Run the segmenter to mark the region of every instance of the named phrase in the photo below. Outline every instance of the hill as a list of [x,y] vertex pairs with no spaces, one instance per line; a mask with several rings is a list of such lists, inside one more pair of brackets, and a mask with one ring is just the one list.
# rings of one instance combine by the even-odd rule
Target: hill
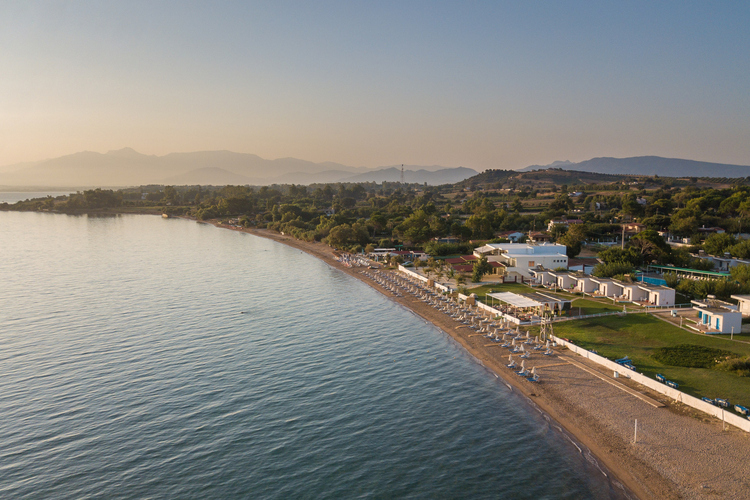
[[600,157],[577,163],[567,162],[555,162],[547,166],[532,165],[518,171],[525,172],[552,168],[614,175],[638,175],[670,177],[689,177],[740,178],[750,176],[750,166],[735,165],[653,156],[643,156],[624,158]]
[[[400,167],[370,168],[348,166],[331,162],[318,163],[292,158],[268,160],[252,154],[237,153],[229,151],[204,151],[184,153],[172,153],[164,156],[144,155],[130,148],[103,153],[86,151],[42,161],[0,167],[0,186],[15,186],[116,187],[155,184],[183,185],[206,184],[220,185],[233,184],[267,185],[277,183],[311,184],[316,183],[377,181],[390,180],[398,181],[400,177]],[[474,170],[462,168],[453,169],[434,165],[425,167],[405,165],[407,181],[434,184],[453,183],[476,174]]]

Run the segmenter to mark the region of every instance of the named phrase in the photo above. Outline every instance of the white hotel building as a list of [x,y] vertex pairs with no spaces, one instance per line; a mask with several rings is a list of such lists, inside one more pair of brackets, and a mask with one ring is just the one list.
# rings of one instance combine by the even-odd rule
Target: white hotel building
[[531,277],[529,269],[539,266],[549,269],[555,269],[561,267],[568,268],[568,259],[565,245],[546,243],[539,244],[515,243],[490,243],[474,249],[474,255],[478,257],[486,256],[488,261],[502,263],[506,268],[509,275],[517,274],[526,277]]

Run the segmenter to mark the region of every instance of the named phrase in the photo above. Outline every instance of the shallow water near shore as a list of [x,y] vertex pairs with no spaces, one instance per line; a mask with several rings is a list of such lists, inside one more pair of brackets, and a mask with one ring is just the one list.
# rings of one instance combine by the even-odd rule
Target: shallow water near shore
[[96,217],[0,212],[0,458],[0,496],[10,498],[373,498],[623,498],[595,464],[530,405],[470,357],[444,333],[357,280],[300,251],[265,239],[188,221],[147,216]]

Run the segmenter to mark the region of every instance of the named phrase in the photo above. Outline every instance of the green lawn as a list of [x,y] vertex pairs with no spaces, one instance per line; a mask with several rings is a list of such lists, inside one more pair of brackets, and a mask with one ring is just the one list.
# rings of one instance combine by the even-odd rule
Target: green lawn
[[624,306],[620,305],[615,305],[608,301],[608,302],[586,299],[575,299],[572,303],[572,313],[575,315],[579,315],[579,307],[581,316],[610,312],[622,312]]
[[577,345],[589,350],[595,350],[601,355],[613,360],[629,356],[637,367],[637,371],[652,377],[659,373],[678,383],[680,390],[698,397],[706,396],[710,398],[725,397],[731,402],[750,407],[750,377],[742,377],[726,372],[702,368],[688,368],[665,365],[653,359],[651,355],[658,348],[683,344],[693,344],[731,351],[742,356],[750,355],[750,343],[731,342],[725,339],[693,334],[665,322],[648,314],[630,314],[626,316],[607,316],[560,323],[554,325],[555,334],[573,341]]

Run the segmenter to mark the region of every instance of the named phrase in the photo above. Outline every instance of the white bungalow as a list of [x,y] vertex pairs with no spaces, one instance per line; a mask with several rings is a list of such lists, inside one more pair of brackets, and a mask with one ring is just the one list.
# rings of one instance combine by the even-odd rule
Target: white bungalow
[[592,278],[592,282],[596,283],[598,285],[598,289],[594,295],[606,297],[618,297],[622,295],[622,287],[617,283],[613,280],[608,278]]
[[738,309],[744,317],[750,316],[750,295],[732,295],[731,298],[738,301]]
[[704,301],[692,300],[693,309],[697,311],[698,317],[698,328],[708,334],[722,334],[737,333],[741,332],[742,324],[742,314],[738,310],[727,307],[722,307],[723,302],[708,300]]
[[551,275],[551,271],[542,267],[534,269],[529,269],[529,273],[535,278],[537,283],[543,286],[548,286],[556,282],[556,278]]
[[621,298],[633,302],[646,302],[648,298],[648,292],[640,287],[640,283],[625,282],[617,280],[616,283],[621,287],[622,291]]
[[675,290],[669,287],[661,285],[655,285],[647,283],[639,283],[639,288],[647,293],[647,295],[645,299],[649,304],[657,306],[671,306],[675,305],[676,299]]
[[571,290],[575,286],[576,282],[574,275],[567,271],[553,271],[549,273],[556,279],[557,288],[565,290]]
[[591,276],[583,275],[573,277],[576,282],[574,290],[578,292],[592,293],[598,289],[598,284],[594,282]]

